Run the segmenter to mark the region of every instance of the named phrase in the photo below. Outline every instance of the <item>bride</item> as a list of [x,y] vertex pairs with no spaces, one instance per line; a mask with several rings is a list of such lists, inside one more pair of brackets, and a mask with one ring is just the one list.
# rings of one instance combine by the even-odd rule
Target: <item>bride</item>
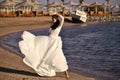
[[19,43],[19,47],[21,51],[25,56],[23,60],[24,63],[35,70],[37,74],[38,73],[41,76],[55,76],[56,74],[56,72],[64,72],[64,70],[68,79],[69,77],[69,76],[67,72],[68,67],[65,56],[64,55],[62,49],[62,45],[61,36],[60,38],[59,34],[64,22],[64,18],[63,16],[59,14],[56,14],[52,16],[53,25],[50,27],[49,31],[48,36],[36,36],[33,34],[27,31],[24,31],[21,37],[22,37],[23,41],[22,39]]

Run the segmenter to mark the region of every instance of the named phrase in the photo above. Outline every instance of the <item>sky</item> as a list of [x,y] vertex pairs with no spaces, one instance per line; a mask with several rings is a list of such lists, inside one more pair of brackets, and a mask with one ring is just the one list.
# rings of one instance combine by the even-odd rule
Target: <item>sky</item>
[[[105,2],[107,0],[83,0],[87,3],[93,3],[97,1],[97,2],[101,4]],[[117,5],[115,4],[119,4],[120,6],[120,0],[110,0],[110,4]],[[55,1],[61,2],[61,0],[50,0],[50,2]],[[39,0],[37,1],[46,2],[46,0],[45,0]],[[77,2],[79,2],[79,0],[73,0],[71,1]],[[71,0],[65,0],[65,2],[67,2]]]
[[[97,2],[101,4],[105,2],[107,0],[83,0],[87,3],[93,3],[97,1]],[[120,6],[120,0],[110,0],[110,4],[114,5],[119,4]],[[44,4],[46,4],[46,0],[36,0]],[[61,2],[61,0],[50,0],[50,2],[56,1]],[[78,0],[71,0],[78,3],[80,1]],[[71,1],[69,0],[65,0],[65,2]],[[4,0],[0,0],[0,2],[2,1]],[[19,0],[19,1],[20,1],[21,0]]]

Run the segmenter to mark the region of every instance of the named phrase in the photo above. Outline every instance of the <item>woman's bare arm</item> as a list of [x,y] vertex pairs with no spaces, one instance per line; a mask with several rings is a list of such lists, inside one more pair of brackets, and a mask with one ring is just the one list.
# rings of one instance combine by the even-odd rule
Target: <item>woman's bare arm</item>
[[56,15],[58,15],[60,21],[60,25],[58,25],[62,27],[64,22],[64,17],[60,14],[57,13]]

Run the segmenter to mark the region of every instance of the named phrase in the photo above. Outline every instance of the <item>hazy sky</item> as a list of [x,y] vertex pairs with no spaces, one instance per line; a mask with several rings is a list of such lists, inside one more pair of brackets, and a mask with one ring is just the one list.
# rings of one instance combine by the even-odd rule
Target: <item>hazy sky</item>
[[[105,2],[107,0],[84,0],[85,2],[90,3],[96,2],[96,1],[101,4]],[[110,4],[114,5],[119,4],[120,6],[120,0],[110,0]],[[46,0],[36,0],[39,1],[45,4],[46,2]],[[61,0],[50,0],[50,2],[56,1],[61,2]],[[72,0],[72,1],[77,2],[80,0]],[[65,2],[67,2],[71,0],[65,0]],[[0,0],[0,2],[2,1],[4,0]]]
[[[83,0],[88,3],[92,3],[97,1],[97,2],[102,4],[103,3],[107,0]],[[118,4],[120,5],[120,0],[110,0],[110,4],[115,4],[113,5]],[[61,0],[50,0],[50,2],[55,1],[61,2]],[[45,0],[39,0],[37,1],[46,2],[46,0]],[[73,0],[71,1],[77,2],[79,2],[79,0]],[[67,2],[71,0],[65,0],[65,2]]]

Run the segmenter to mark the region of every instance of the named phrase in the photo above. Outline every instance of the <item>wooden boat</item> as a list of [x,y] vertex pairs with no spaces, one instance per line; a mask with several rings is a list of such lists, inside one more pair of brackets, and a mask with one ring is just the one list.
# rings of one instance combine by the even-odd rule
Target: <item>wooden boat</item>
[[87,13],[83,12],[85,11],[76,10],[75,14],[72,14],[72,21],[75,22],[79,22],[83,23],[86,22],[87,18]]

